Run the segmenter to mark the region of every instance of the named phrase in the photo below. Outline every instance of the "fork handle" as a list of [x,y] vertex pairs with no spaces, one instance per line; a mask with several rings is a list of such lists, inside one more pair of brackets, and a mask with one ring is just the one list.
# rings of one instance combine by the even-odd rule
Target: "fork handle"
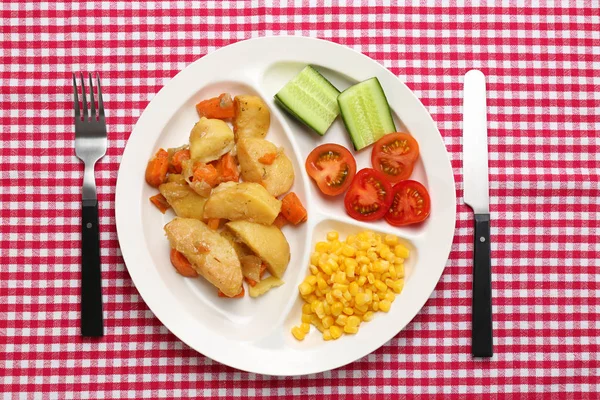
[[85,337],[96,337],[103,336],[103,320],[102,299],[101,276],[100,248],[99,233],[98,200],[83,200],[82,215],[82,262],[81,285],[81,334]]

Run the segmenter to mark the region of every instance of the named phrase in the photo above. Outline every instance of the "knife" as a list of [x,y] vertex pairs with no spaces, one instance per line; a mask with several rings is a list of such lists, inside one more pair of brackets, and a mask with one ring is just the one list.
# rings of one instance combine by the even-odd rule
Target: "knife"
[[488,164],[486,97],[485,77],[481,71],[471,70],[465,74],[463,100],[463,161],[464,203],[471,207],[474,213],[474,246],[473,269],[472,322],[472,356],[477,357],[491,357],[493,353],[491,278],[490,231]]

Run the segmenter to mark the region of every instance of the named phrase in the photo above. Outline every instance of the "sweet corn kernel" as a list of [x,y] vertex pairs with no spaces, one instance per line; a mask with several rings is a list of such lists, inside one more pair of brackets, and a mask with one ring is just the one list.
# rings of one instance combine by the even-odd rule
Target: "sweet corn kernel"
[[391,263],[395,262],[396,258],[395,254],[390,251],[390,252],[386,254],[385,259],[387,261]]
[[343,306],[341,302],[335,302],[331,307],[331,311],[332,315],[336,317],[340,315],[341,314],[344,307]]
[[319,259],[320,261],[321,254],[320,252],[316,252],[316,251],[312,253],[310,259],[310,263],[314,265],[318,265]]
[[313,275],[310,275],[306,277],[304,281],[305,282],[312,286],[314,286],[315,285],[317,281],[317,277]]
[[385,299],[389,301],[391,303],[393,303],[396,297],[394,293],[388,291],[385,296]]
[[361,276],[359,277],[357,283],[358,281],[359,286],[363,286],[366,282],[367,280],[366,276]]
[[343,313],[347,315],[352,315],[354,313],[354,309],[349,307],[347,307],[343,309]]
[[371,247],[369,242],[365,240],[359,242],[359,247],[357,247],[361,250],[366,250],[370,248]]
[[318,330],[322,333],[323,333],[325,329],[322,324],[321,322],[318,322],[315,326],[317,329]]
[[332,336],[330,331],[331,330],[327,329],[323,331],[322,336],[325,341],[327,341],[332,340]]
[[402,264],[396,266],[397,274],[397,278],[404,278],[405,274],[404,269],[404,265]]
[[388,288],[386,284],[379,280],[375,280],[374,285],[378,291],[382,292],[386,292]]
[[366,304],[367,302],[366,294],[364,293],[358,293],[355,297],[355,304],[358,306]]
[[348,291],[350,290],[343,292],[343,297],[346,301],[350,302],[352,300],[352,296],[350,292]]
[[388,234],[388,235],[385,236],[384,241],[386,245],[390,246],[394,246],[398,243],[398,239],[397,236]]
[[330,333],[333,340],[338,339],[342,334],[342,330],[340,327],[333,325],[335,326],[330,327]]
[[373,297],[373,301],[380,301],[380,296],[378,294],[374,294]]
[[334,258],[329,258],[326,263],[331,269],[333,271],[337,271],[339,268],[338,262],[333,259]]
[[321,320],[324,328],[327,329],[331,327],[334,323],[334,321],[333,317],[329,316],[327,316]]
[[333,283],[332,288],[335,289],[333,290],[338,289],[343,292],[348,290],[348,285],[344,284],[337,283]]
[[342,254],[347,257],[354,257],[356,253],[356,249],[351,246],[348,245],[344,245],[342,248]]
[[350,295],[354,296],[358,293],[359,289],[358,283],[356,282],[352,282],[349,284],[349,288],[348,288]]
[[348,317],[347,324],[345,325],[350,326],[359,326],[361,322],[361,318],[353,315]]
[[310,304],[306,303],[302,305],[302,313],[305,314],[312,314],[313,312]]
[[371,311],[367,311],[362,317],[363,321],[368,322],[372,320],[374,315],[375,314]]
[[300,327],[296,326],[294,326],[291,331],[293,335],[297,340],[302,341],[305,337],[306,333],[303,331],[302,331]]
[[351,279],[354,278],[355,278],[356,266],[352,265],[348,266],[346,266],[346,270],[345,270],[347,277]]
[[314,293],[318,298],[320,298],[324,296],[324,293],[318,289],[316,289]]
[[343,297],[343,294],[341,290],[339,289],[335,289],[331,292],[333,296],[333,297],[339,299]]
[[328,233],[327,234],[327,240],[329,241],[333,241],[338,239],[339,237],[339,235],[337,231],[332,231]]
[[328,252],[331,248],[331,247],[330,243],[326,242],[317,242],[315,248],[316,251],[319,252],[323,253]]
[[346,241],[348,244],[352,244],[356,242],[356,236],[354,235],[348,235],[346,239]]
[[332,280],[336,283],[343,284],[346,282],[346,273],[344,272],[339,271],[334,275],[334,279]]
[[319,271],[317,266],[316,266],[312,264],[309,267],[310,271],[312,275],[317,275]]
[[318,265],[321,270],[327,275],[331,275],[333,271],[332,270],[331,266],[328,265],[327,261],[321,260],[320,260]]
[[367,312],[369,309],[369,304],[363,304],[365,305],[357,306],[359,305],[355,306],[355,308],[356,310],[363,313]]
[[[342,244],[338,240],[334,240],[330,242],[331,244],[331,249],[330,251],[334,253],[341,249],[342,248]],[[340,252],[337,254],[341,254],[341,251]]]
[[405,259],[409,257],[409,251],[406,247],[401,244],[399,244],[394,247],[394,253],[396,257],[399,257]]
[[379,258],[378,254],[374,251],[368,251],[367,253],[367,257],[373,262],[379,259]]
[[367,279],[370,284],[373,284],[375,281],[375,277],[373,273],[369,273],[368,275],[367,273]]
[[324,303],[323,301],[323,305],[324,313],[327,315],[331,315],[331,313],[330,304],[325,301]]
[[310,324],[308,323],[301,323],[300,328],[304,333],[309,333],[310,329]]
[[390,278],[390,274],[391,273],[387,272],[383,274],[382,274],[380,278],[381,281],[385,281],[386,279]]
[[311,294],[308,296],[304,296],[305,301],[308,303],[313,304],[311,303],[318,299],[317,298],[315,294]]
[[322,291],[326,288],[328,287],[327,283],[322,277],[318,277],[317,280],[317,285],[318,289]]
[[338,316],[335,321],[336,324],[342,326],[346,325],[347,321],[347,317],[348,318],[345,314],[342,314]]
[[315,313],[319,319],[321,319],[325,316],[325,312],[324,308],[323,303],[319,303],[315,310]]
[[314,291],[315,289],[314,287],[309,284],[305,282],[304,282],[299,285],[299,289],[300,293],[304,295],[308,295]]
[[301,321],[303,323],[311,323],[311,318],[312,318],[310,314],[302,314]]
[[404,281],[403,279],[400,279],[396,280],[393,287],[392,288],[395,293],[398,294],[402,291],[404,285]]
[[358,331],[358,327],[354,326],[351,326],[347,325],[345,326],[344,327],[344,332],[350,334],[356,334]]
[[388,300],[383,300],[379,302],[379,309],[384,312],[389,312],[391,306],[391,302]]
[[371,309],[376,312],[379,311],[379,306],[380,302],[376,301],[378,302],[373,302],[371,305]]

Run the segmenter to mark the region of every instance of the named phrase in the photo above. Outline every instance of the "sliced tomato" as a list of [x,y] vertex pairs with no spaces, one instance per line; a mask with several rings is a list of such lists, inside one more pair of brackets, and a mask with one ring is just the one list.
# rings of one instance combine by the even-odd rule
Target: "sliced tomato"
[[414,165],[419,156],[419,146],[415,139],[409,134],[400,132],[396,132],[384,136],[375,143],[372,152],[371,159],[373,168],[385,174],[385,175],[392,184],[408,179],[412,173]]
[[354,219],[362,221],[373,221],[382,218],[388,210],[392,201],[392,186],[387,180],[383,173],[370,168],[365,168],[358,172],[352,181],[350,188],[346,194],[344,202],[347,213]]
[[349,187],[356,173],[356,162],[353,156],[345,147],[335,144],[330,143],[318,146],[308,155],[305,165],[308,174],[317,184],[319,188],[325,195],[334,196],[341,194]]
[[400,182],[393,187],[393,199],[389,210],[385,216],[386,221],[393,226],[400,226],[418,223],[423,221],[430,215],[430,198],[427,190],[420,182],[410,180]]

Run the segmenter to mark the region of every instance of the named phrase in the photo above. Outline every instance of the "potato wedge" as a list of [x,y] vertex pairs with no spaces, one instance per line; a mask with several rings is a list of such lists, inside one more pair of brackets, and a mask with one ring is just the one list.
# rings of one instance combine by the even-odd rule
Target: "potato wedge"
[[237,235],[240,240],[244,243],[258,256],[267,264],[268,271],[275,277],[281,278],[287,268],[290,258],[290,247],[285,237],[279,228],[272,225],[268,226],[246,221],[231,221],[225,225]]
[[254,287],[250,286],[249,289],[249,296],[255,298],[265,294],[270,290],[274,288],[278,287],[284,284],[284,281],[274,276],[271,276],[257,283]]
[[270,125],[270,111],[268,107],[260,97],[251,95],[238,95],[234,99],[235,116],[233,120],[234,131],[236,139],[247,137],[255,137],[262,138],[266,136]]
[[183,184],[187,184],[185,179],[183,175],[181,174],[169,174],[167,177],[167,182],[173,182]]
[[231,221],[240,220],[246,220],[267,225],[271,225],[281,210],[281,201],[272,196],[264,187],[256,183],[248,182],[239,183],[231,182],[226,182],[213,189],[212,193],[205,205],[204,210],[204,218],[223,218]]
[[248,246],[243,243],[232,231],[228,229],[224,229],[220,234],[227,240],[228,240],[233,247],[237,255],[240,260],[245,256],[254,255],[254,253],[248,247]]
[[[239,140],[237,144],[237,154],[241,169],[241,175],[245,181],[250,182],[262,183],[270,194],[276,197],[287,192],[292,186],[294,179],[294,171],[293,166],[289,158],[279,149],[272,143],[264,139],[256,138],[245,138]],[[266,154],[274,154],[278,154],[271,164],[265,164],[260,161]]]
[[189,187],[186,183],[182,183],[179,181],[170,181],[160,185],[159,188],[160,193],[164,196],[175,212],[177,216],[184,218],[192,218],[202,220],[203,218],[206,198],[200,196]]
[[203,117],[195,124],[190,133],[190,155],[192,159],[206,163],[218,159],[233,148],[234,144],[234,135],[231,129],[224,121],[217,119],[208,119]]
[[241,290],[243,277],[239,260],[231,244],[217,232],[211,229],[201,221],[194,219],[177,217],[167,224],[164,229],[172,248],[182,253],[192,265],[196,271],[225,294],[231,297],[237,295]]

